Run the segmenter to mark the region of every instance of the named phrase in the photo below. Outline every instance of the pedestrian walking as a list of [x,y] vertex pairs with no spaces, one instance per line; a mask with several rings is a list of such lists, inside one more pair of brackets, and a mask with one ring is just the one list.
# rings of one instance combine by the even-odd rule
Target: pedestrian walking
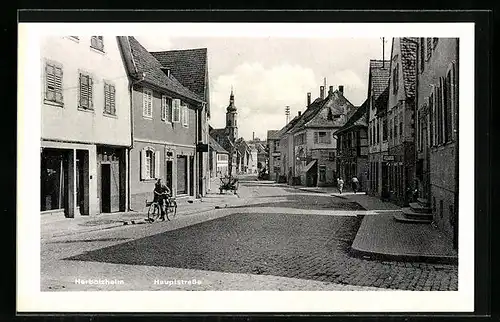
[[337,181],[338,189],[340,194],[342,194],[343,187],[344,183],[344,181],[339,177]]
[[356,193],[358,189],[359,182],[356,176],[353,176],[352,181],[352,188],[355,194],[356,194]]

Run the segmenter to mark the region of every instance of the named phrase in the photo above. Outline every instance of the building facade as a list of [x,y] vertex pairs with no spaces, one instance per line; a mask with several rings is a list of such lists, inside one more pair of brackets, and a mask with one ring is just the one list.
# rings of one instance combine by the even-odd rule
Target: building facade
[[41,98],[41,213],[70,217],[120,211],[126,210],[128,190],[127,174],[128,164],[128,149],[131,145],[130,100],[127,76],[117,38],[98,36],[67,36],[42,38],[40,50],[42,87]]
[[347,184],[351,183],[354,176],[358,178],[359,184],[358,191],[366,191],[368,179],[368,143],[367,120],[368,99],[361,106],[356,109],[349,118],[345,125],[335,132],[337,140],[337,153],[338,177],[342,178]]
[[216,140],[209,136],[210,153],[209,157],[210,171],[210,178],[219,177],[223,177],[228,175],[228,168],[229,152],[224,149]]
[[336,185],[336,179],[338,175],[338,167],[336,161],[336,155],[337,143],[333,133],[345,124],[347,120],[347,114],[355,108],[344,96],[343,85],[334,91],[331,85],[327,97],[325,95],[323,86],[320,87],[320,97],[310,104],[304,113],[290,131],[293,135],[294,176],[296,181],[303,185],[310,186],[331,186]]
[[388,190],[388,180],[387,163],[390,158],[387,157],[388,151],[387,103],[388,92],[388,84],[390,73],[390,61],[378,60],[370,60],[367,103],[368,129],[368,136],[369,150],[368,161],[369,165],[367,192],[371,195],[379,197],[386,197]]
[[133,37],[120,37],[120,42],[130,79],[130,85],[132,108],[132,148],[129,153],[131,169],[129,173],[130,189],[130,208],[133,210],[144,209],[145,201],[153,198],[152,192],[157,179],[161,179],[171,190],[173,195],[178,198],[199,196],[200,173],[197,168],[197,147],[199,142],[200,124],[199,117],[206,105],[202,97],[194,93],[179,82],[169,69],[165,67]]
[[440,229],[453,239],[456,248],[458,244],[458,115],[459,106],[458,96],[459,40],[454,38],[420,38],[418,54],[418,108],[416,118],[417,133],[416,138],[416,176],[418,196],[430,204],[433,215],[433,219]]
[[387,115],[389,135],[388,138],[388,154],[391,159],[387,164],[388,166],[389,199],[393,202],[401,206],[407,206],[412,200],[412,194],[415,187],[414,179],[415,167],[415,148],[414,144],[415,130],[415,113],[416,83],[417,43],[416,39],[408,38],[393,38],[390,69],[388,100]]
[[278,135],[280,130],[268,130],[267,135],[267,148],[269,155],[269,169],[270,179],[279,182],[279,177],[281,170],[281,154],[279,150],[279,143],[280,141]]
[[163,69],[167,69],[182,85],[200,97],[203,101],[201,109],[197,112],[197,136],[198,143],[195,157],[195,161],[198,174],[198,189],[197,194],[204,196],[207,192],[209,182],[208,178],[209,174],[209,160],[208,149],[209,135],[208,122],[210,118],[210,92],[208,72],[208,53],[207,48],[195,48],[197,49],[174,50],[168,51],[150,52],[161,64]]

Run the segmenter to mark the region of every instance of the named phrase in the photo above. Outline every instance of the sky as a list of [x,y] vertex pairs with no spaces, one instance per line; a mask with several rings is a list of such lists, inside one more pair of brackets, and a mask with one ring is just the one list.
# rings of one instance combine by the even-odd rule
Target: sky
[[[198,48],[207,48],[209,73],[211,118],[209,123],[215,128],[225,127],[225,115],[231,89],[233,86],[238,116],[238,135],[248,140],[254,137],[266,140],[268,130],[279,130],[286,124],[285,107],[290,106],[290,119],[306,108],[307,92],[312,92],[312,101],[319,96],[319,88],[327,79],[327,87],[332,86],[336,89],[343,84],[345,97],[356,106],[362,105],[367,96],[368,70],[370,59],[382,59],[382,38],[334,38],[254,37],[250,38],[221,36],[207,37],[195,37],[139,36],[135,38],[149,51]],[[392,38],[385,38],[385,60],[390,56]]]

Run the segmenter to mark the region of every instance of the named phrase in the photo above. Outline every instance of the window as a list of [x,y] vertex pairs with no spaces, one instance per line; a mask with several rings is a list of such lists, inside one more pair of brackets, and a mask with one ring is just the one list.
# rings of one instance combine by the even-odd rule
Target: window
[[448,69],[445,82],[445,102],[446,124],[446,140],[447,142],[455,140],[453,138],[455,129],[454,128],[454,112],[457,109],[455,96],[456,91],[455,82],[455,64],[451,63]]
[[104,51],[103,38],[103,36],[92,36],[91,39],[91,48],[93,48],[100,51]]
[[382,129],[383,135],[382,133],[383,137],[383,141],[387,141],[387,120],[385,117],[383,120],[383,125]]
[[184,127],[188,127],[189,116],[188,111],[189,113],[189,110],[187,105],[183,105],[181,111],[182,123]]
[[432,38],[426,38],[426,60],[428,61],[430,58],[432,54]]
[[394,138],[396,139],[398,135],[398,116],[395,116],[394,127]]
[[150,89],[143,88],[143,117],[150,118],[154,117],[153,116],[153,93]]
[[331,161],[335,161],[335,152],[328,152],[328,160]]
[[399,126],[399,132],[400,130],[399,134],[401,138],[403,134],[403,123],[404,122],[400,121]]
[[329,132],[319,131],[320,132],[315,132],[315,143],[320,144],[330,144],[331,142],[331,138],[329,134]]
[[429,102],[430,122],[430,141],[431,139],[430,145],[433,146],[436,144],[435,133],[435,120],[436,118],[435,113],[434,96],[433,89],[429,98]]
[[217,154],[217,160],[220,161],[227,161],[228,159],[228,155],[224,154]]
[[389,139],[391,139],[392,141],[393,133],[393,121],[391,118],[390,122],[389,135]]
[[378,144],[380,141],[379,131],[380,125],[377,119],[376,124],[376,140]]
[[162,120],[166,122],[172,122],[172,100],[166,96],[164,95],[162,95],[162,101],[161,110]]
[[104,113],[112,115],[116,115],[115,96],[116,98],[115,90],[115,86],[108,83],[104,82],[104,103],[105,101],[104,108]]
[[173,111],[172,118],[172,122],[177,123],[181,122],[180,117],[181,102],[180,99],[173,99],[172,102],[172,107]]
[[425,38],[420,38],[420,57],[421,71],[423,71],[425,66]]
[[47,62],[45,66],[45,100],[58,103],[63,105],[63,90],[62,86],[63,82],[63,75],[62,66],[55,63],[51,63]]
[[92,77],[88,74],[84,73],[80,73],[79,82],[79,107],[85,109],[92,110],[93,108],[93,81]]
[[159,170],[160,164],[160,151],[154,151],[154,149],[147,147],[140,151],[141,157],[141,180],[148,180],[155,179],[159,178],[160,168]]
[[395,95],[398,91],[399,79],[398,74],[399,68],[397,63],[393,71],[393,80],[392,78],[393,84],[393,92]]

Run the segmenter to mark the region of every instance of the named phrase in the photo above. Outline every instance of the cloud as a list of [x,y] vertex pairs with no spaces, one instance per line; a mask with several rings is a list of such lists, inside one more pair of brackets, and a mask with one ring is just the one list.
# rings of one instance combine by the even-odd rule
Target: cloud
[[154,37],[148,36],[143,36],[134,36],[141,44],[146,49],[151,52],[154,51],[172,50],[173,45],[171,37],[163,35],[155,35]]
[[316,88],[316,77],[312,69],[303,67],[299,65],[283,64],[267,67],[257,62],[245,62],[235,67],[231,73],[222,75],[211,81],[211,125],[217,128],[225,126],[226,107],[228,106],[231,86],[234,88],[235,102],[238,112],[238,123],[239,135],[247,139],[252,139],[252,132],[261,139],[266,139],[267,130],[282,128],[285,124],[285,106],[289,105],[294,115],[299,110],[305,109],[307,93]]

